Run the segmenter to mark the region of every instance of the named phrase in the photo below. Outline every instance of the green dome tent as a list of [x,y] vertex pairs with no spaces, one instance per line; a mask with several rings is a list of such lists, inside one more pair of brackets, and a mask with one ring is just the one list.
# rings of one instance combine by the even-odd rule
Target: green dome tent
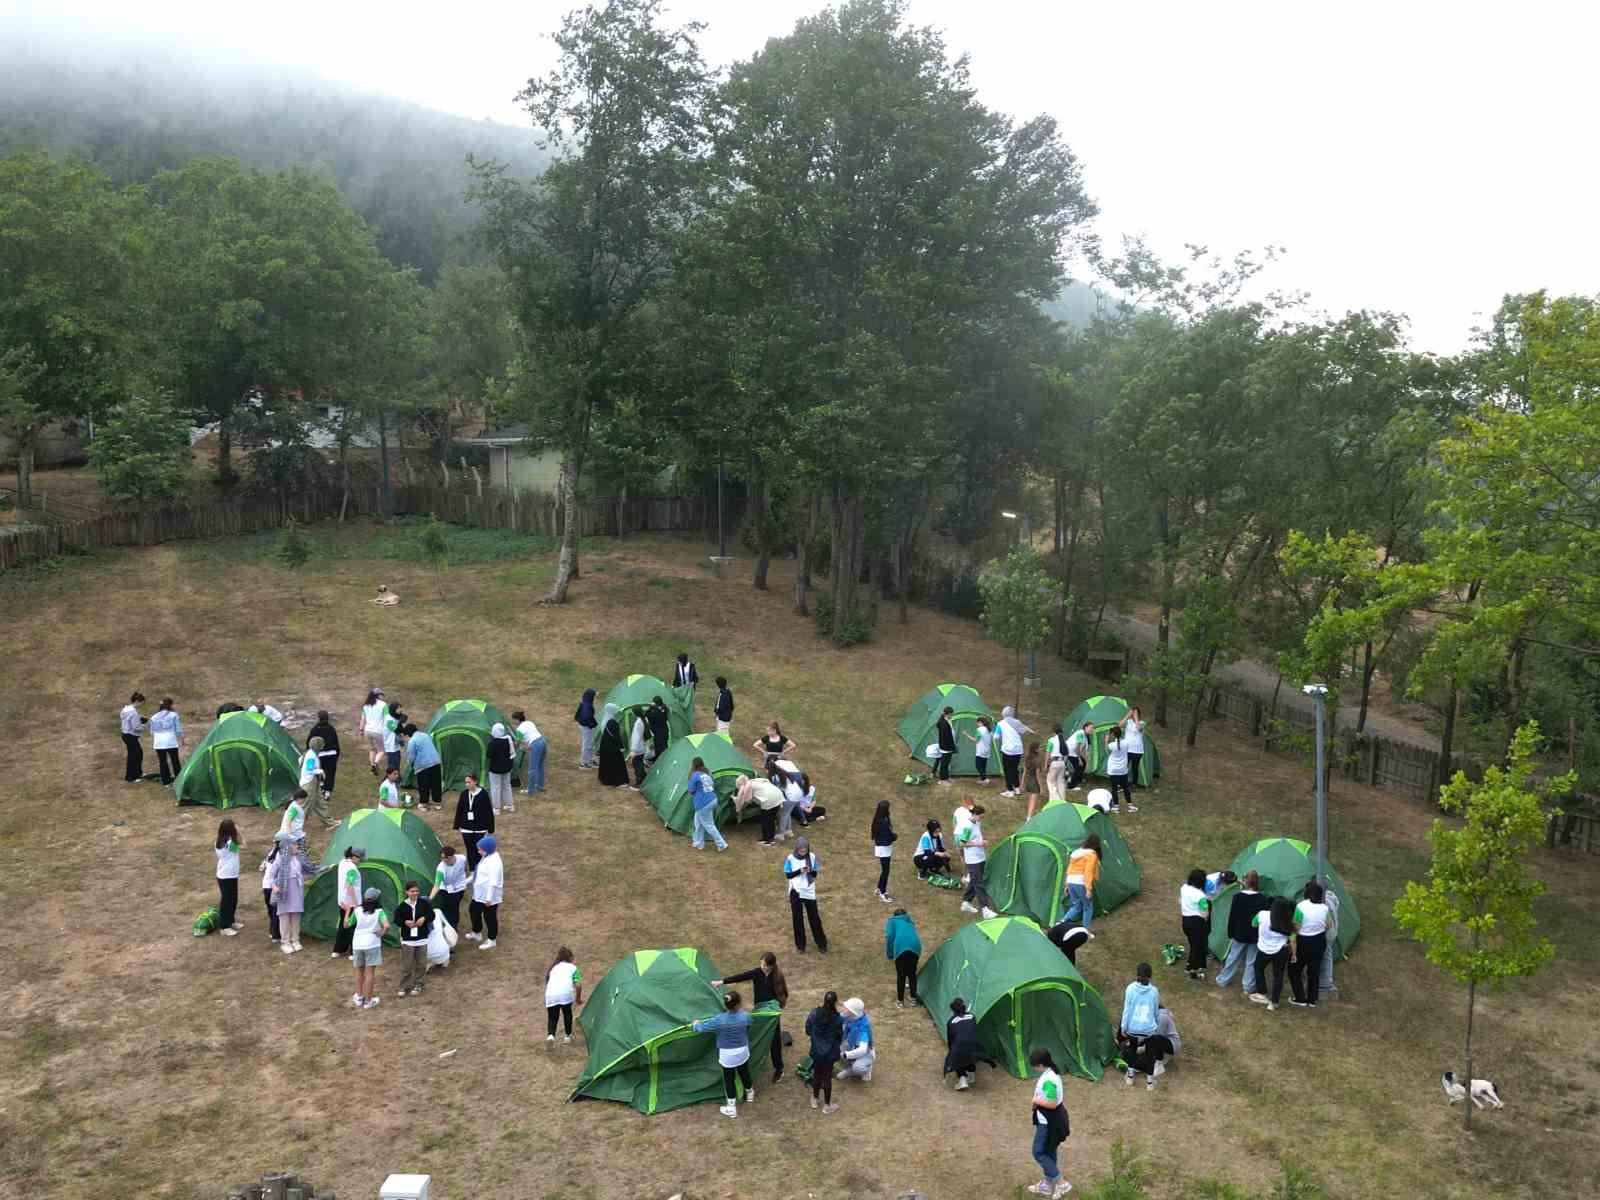
[[952,998],[961,997],[976,1018],[984,1047],[1013,1074],[1024,1079],[1029,1073],[1027,1059],[1032,1047],[1046,1048],[1064,1072],[1097,1082],[1116,1054],[1112,1024],[1102,999],[1031,919],[1003,916],[972,923],[958,930],[925,961],[918,975],[919,996],[942,1033]]
[[[431,828],[414,810],[370,808],[353,811],[337,830],[322,858],[323,871],[308,885],[302,927],[305,935],[327,941],[333,940],[339,920],[337,871],[329,869],[337,866],[350,845],[364,849],[367,855],[360,865],[362,888],[375,887],[380,891],[382,907],[392,915],[404,898],[405,885],[413,879],[421,885],[424,896],[431,887],[442,844]],[[398,929],[392,925],[385,944],[399,945]]]
[[262,714],[236,710],[222,715],[189,757],[173,784],[179,805],[209,805],[222,809],[255,805],[271,810],[283,806],[298,787],[301,751],[282,727]]
[[[1068,736],[1087,722],[1094,726],[1086,771],[1088,775],[1104,776],[1106,763],[1105,732],[1125,718],[1131,706],[1121,697],[1098,695],[1084,700],[1063,721],[1063,731]],[[1135,784],[1143,788],[1153,787],[1161,772],[1160,755],[1147,723],[1144,733],[1145,746]]]
[[[732,824],[740,819],[731,802],[737,775],[756,775],[756,770],[725,733],[690,733],[671,742],[667,751],[652,767],[641,790],[645,799],[654,806],[666,826],[678,834],[689,835],[693,827],[693,806],[687,790],[687,782],[696,756],[704,761],[715,785],[718,799],[715,809],[715,818],[719,827]],[[754,818],[757,810],[751,805],[744,814]]]
[[1139,892],[1141,875],[1130,850],[1110,816],[1086,805],[1053,801],[992,850],[986,868],[986,887],[999,912],[1029,917],[1047,928],[1058,921],[1064,911],[1065,876],[1070,855],[1092,832],[1100,836],[1102,853],[1101,869],[1094,895],[1096,914],[1107,913]]
[[[932,761],[926,752],[928,745],[937,743],[937,722],[944,708],[951,707],[954,711],[951,720],[956,734],[957,748],[951,768],[951,776],[975,777],[977,773],[974,758],[975,744],[963,735],[976,733],[976,717],[985,716],[993,724],[995,715],[973,688],[963,684],[946,682],[930,690],[912,706],[900,723],[898,733],[909,749],[912,758],[931,767]],[[992,751],[989,769],[991,775],[999,775],[998,747]]]
[[[1306,883],[1316,877],[1315,849],[1304,841],[1280,837],[1260,839],[1246,847],[1233,861],[1229,868],[1242,878],[1250,869],[1257,871],[1261,879],[1261,891],[1265,895],[1299,901]],[[1337,898],[1338,930],[1333,947],[1336,959],[1346,957],[1360,934],[1360,915],[1352,895],[1335,869],[1329,863],[1325,883]],[[1225,960],[1229,947],[1227,927],[1232,898],[1240,889],[1236,883],[1224,890],[1213,903],[1209,946],[1212,953]]]
[[[514,729],[511,720],[496,707],[480,699],[457,699],[448,701],[434,712],[425,730],[433,739],[443,762],[442,787],[447,790],[458,790],[464,787],[464,775],[471,771],[486,787],[488,771],[488,742],[492,726],[497,723],[505,725],[509,734]],[[414,786],[415,776],[408,759],[403,778],[404,786]]]
[[693,731],[694,686],[671,687],[655,676],[644,674],[632,674],[618,682],[607,694],[596,715],[609,705],[616,705],[626,718],[621,731],[625,746],[629,738],[633,717],[650,705],[656,696],[660,696],[667,706],[670,738],[677,739]]
[[[578,1018],[588,1046],[588,1060],[568,1099],[606,1099],[628,1104],[643,1114],[652,1114],[707,1101],[723,1102],[725,1092],[713,1034],[694,1034],[690,1023],[723,1012],[721,994],[709,981],[720,976],[708,955],[693,948],[638,950],[613,965],[590,995]],[[777,1010],[754,1012],[750,1032],[750,1062],[765,1062],[777,1026]]]

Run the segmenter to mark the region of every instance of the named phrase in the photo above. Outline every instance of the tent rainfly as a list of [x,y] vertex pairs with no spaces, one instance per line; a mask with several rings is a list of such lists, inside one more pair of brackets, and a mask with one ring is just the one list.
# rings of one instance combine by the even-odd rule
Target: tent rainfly
[[253,805],[273,810],[285,804],[298,787],[300,749],[278,723],[259,713],[236,711],[223,714],[196,748],[178,774],[173,787],[179,805],[208,805],[223,809]]
[[986,869],[986,887],[1000,912],[1030,917],[1047,929],[1063,916],[1066,868],[1072,851],[1081,846],[1091,832],[1101,840],[1101,867],[1094,895],[1094,914],[1108,912],[1137,894],[1140,888],[1140,871],[1113,818],[1090,806],[1053,800],[991,851]]
[[625,719],[622,725],[623,740],[627,741],[634,717],[651,704],[656,696],[662,697],[668,711],[668,725],[670,737],[674,739],[685,736],[693,730],[694,685],[671,687],[655,676],[644,674],[632,674],[617,683],[607,694],[598,711],[603,711],[605,706],[616,705]]
[[[1088,722],[1094,725],[1086,771],[1090,775],[1105,776],[1106,757],[1106,732],[1125,718],[1131,706],[1121,697],[1099,695],[1088,698],[1077,706],[1063,721],[1063,730],[1068,735]],[[1145,748],[1134,784],[1139,787],[1151,788],[1160,777],[1161,767],[1159,752],[1147,723],[1144,733]]]
[[[931,766],[934,762],[927,752],[927,746],[937,744],[937,722],[945,707],[954,709],[951,719],[956,738],[957,748],[951,768],[951,776],[976,777],[975,744],[968,735],[976,736],[976,719],[982,715],[993,725],[995,715],[975,689],[963,684],[946,682],[937,686],[922,696],[905,715],[897,732],[907,746],[913,759]],[[999,775],[1000,767],[997,746],[987,764],[990,776]]]
[[[513,728],[510,719],[496,707],[480,699],[458,699],[448,701],[435,711],[425,729],[433,739],[442,761],[442,787],[446,790],[458,790],[464,787],[464,775],[471,771],[485,787],[488,782],[488,741],[493,724],[502,723],[510,733]],[[408,758],[402,782],[407,788],[415,785],[415,775]]]
[[[1229,868],[1241,878],[1250,870],[1258,871],[1262,894],[1298,902],[1302,898],[1305,884],[1316,877],[1315,848],[1302,840],[1280,837],[1271,837],[1254,841],[1236,856]],[[1346,958],[1360,933],[1360,914],[1353,897],[1339,874],[1329,863],[1325,882],[1337,900],[1337,933],[1332,945],[1336,958]],[[1212,953],[1225,960],[1229,948],[1228,917],[1233,896],[1239,891],[1239,884],[1234,884],[1225,889],[1213,902],[1209,947]]]
[[[424,819],[413,810],[382,808],[356,809],[340,826],[322,857],[323,870],[307,887],[302,930],[308,936],[332,942],[339,920],[337,869],[347,847],[356,846],[367,852],[360,866],[362,889],[377,887],[381,906],[392,915],[404,898],[406,883],[416,880],[426,895],[433,882],[434,872],[440,858],[441,842]],[[384,942],[393,946],[399,943],[398,928],[392,924]]]
[[[703,760],[715,786],[717,798],[714,815],[720,829],[743,818],[735,810],[732,800],[736,779],[740,774],[753,776],[757,773],[746,756],[737,749],[726,734],[709,732],[690,734],[672,741],[667,751],[652,767],[641,790],[644,797],[656,810],[667,827],[676,833],[687,835],[693,830],[693,806],[686,786],[696,757]],[[755,817],[757,809],[751,805],[742,816]]]

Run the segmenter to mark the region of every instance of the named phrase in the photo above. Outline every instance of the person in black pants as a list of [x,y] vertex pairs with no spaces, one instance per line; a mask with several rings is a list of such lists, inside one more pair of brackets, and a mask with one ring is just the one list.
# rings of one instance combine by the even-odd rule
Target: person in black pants
[[783,867],[785,876],[788,881],[794,940],[798,951],[803,954],[806,948],[805,921],[809,922],[812,937],[821,953],[827,953],[828,943],[821,921],[817,903],[815,886],[820,867],[818,857],[811,852],[808,837],[796,837],[793,853],[786,858]]
[[950,719],[953,714],[953,708],[947,706],[943,710],[937,723],[937,736],[940,753],[935,772],[940,782],[948,785],[950,781],[950,771],[957,748],[955,733]]
[[120,711],[120,730],[126,753],[125,768],[125,782],[133,783],[143,781],[143,749],[139,738],[147,721],[139,712],[137,706],[146,699],[142,693],[136,691],[131,694],[129,703]]
[[885,924],[885,954],[894,964],[896,977],[897,1007],[903,1007],[908,986],[913,1004],[920,1001],[917,988],[917,972],[922,946],[920,938],[913,921],[904,908],[897,908]]
[[871,823],[871,834],[874,846],[874,853],[879,864],[879,875],[876,887],[879,899],[887,904],[894,898],[887,892],[892,856],[892,846],[897,837],[892,825],[889,800],[880,800]]
[[463,838],[468,874],[475,872],[480,857],[479,845],[480,839],[494,833],[495,819],[490,796],[487,790],[480,787],[476,775],[469,773],[464,776],[464,786],[459,796],[453,828]]
[[1091,931],[1084,927],[1078,917],[1074,917],[1057,922],[1047,933],[1047,939],[1067,957],[1068,961],[1076,965],[1076,951],[1094,937]]
[[[762,954],[758,967],[745,972],[712,981],[711,987],[720,988],[727,984],[747,982],[752,984],[754,1010],[775,1008],[780,1010],[786,1006],[789,995],[785,978],[779,967],[776,955],[769,951]],[[772,1082],[777,1084],[783,1076],[782,1035],[779,1021],[775,1020],[771,1046]]]
[[337,732],[332,724],[327,710],[319,710],[316,724],[310,729],[305,746],[309,748],[311,739],[321,737],[323,744],[322,749],[318,751],[318,763],[324,771],[323,790],[331,795],[334,789],[339,759],[340,746]]
[[726,734],[731,734],[731,725],[734,709],[734,699],[725,677],[719,676],[714,680],[719,690],[713,713],[717,723],[717,731]]

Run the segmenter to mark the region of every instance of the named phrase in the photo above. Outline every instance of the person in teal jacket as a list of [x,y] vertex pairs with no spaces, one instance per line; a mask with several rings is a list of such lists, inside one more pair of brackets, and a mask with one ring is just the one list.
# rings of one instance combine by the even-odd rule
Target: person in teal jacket
[[894,963],[896,974],[897,1007],[903,1008],[908,983],[913,1004],[921,1001],[917,991],[917,971],[922,945],[914,923],[904,908],[896,908],[885,924],[885,941],[886,957]]

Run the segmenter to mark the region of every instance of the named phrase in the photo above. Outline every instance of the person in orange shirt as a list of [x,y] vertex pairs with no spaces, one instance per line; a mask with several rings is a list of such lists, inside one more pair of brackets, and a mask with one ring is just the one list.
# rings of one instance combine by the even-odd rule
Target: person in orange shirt
[[1069,905],[1063,919],[1078,919],[1086,930],[1091,927],[1094,908],[1093,895],[1101,864],[1101,843],[1098,835],[1090,833],[1082,845],[1070,855],[1066,874]]

